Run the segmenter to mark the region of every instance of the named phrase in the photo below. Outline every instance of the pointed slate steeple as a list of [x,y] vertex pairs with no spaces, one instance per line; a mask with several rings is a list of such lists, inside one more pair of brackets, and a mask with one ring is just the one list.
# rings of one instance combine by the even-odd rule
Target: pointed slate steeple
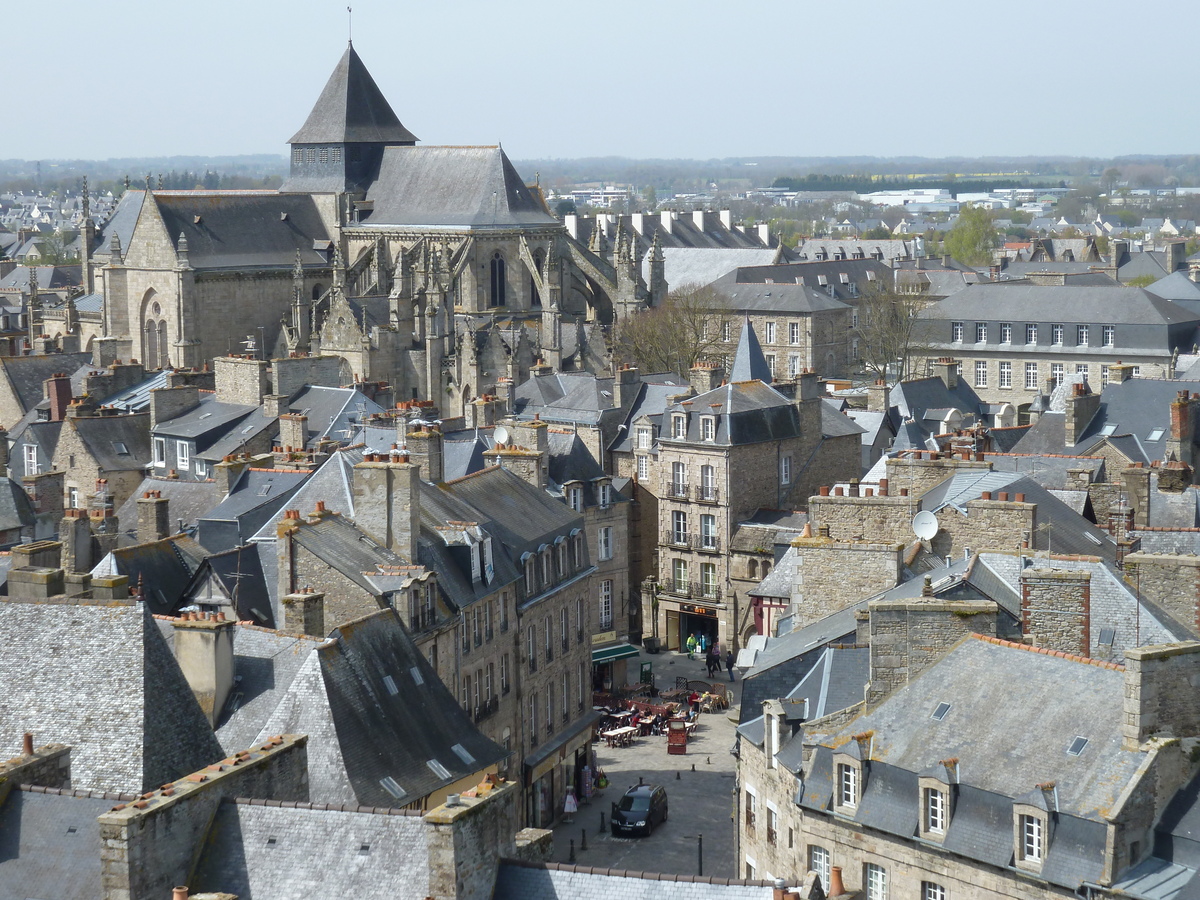
[[758,380],[768,384],[772,381],[771,372],[751,324],[747,315],[733,362],[730,378],[731,382],[738,382]]
[[413,144],[418,140],[400,121],[351,44],[334,70],[302,128],[289,140],[290,144],[345,144],[350,143]]

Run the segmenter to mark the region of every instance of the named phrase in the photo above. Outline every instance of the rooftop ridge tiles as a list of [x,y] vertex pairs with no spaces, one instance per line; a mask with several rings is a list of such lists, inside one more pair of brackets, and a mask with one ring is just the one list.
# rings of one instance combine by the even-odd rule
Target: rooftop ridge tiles
[[360,806],[348,803],[340,804],[330,804],[301,801],[286,801],[257,798],[248,798],[238,797],[233,799],[234,804],[271,808],[298,809],[321,811],[336,811],[380,815],[422,817],[423,813],[419,810],[403,808]]
[[504,468],[499,465],[493,465],[465,475],[442,483],[446,485],[451,485],[461,483],[476,478],[481,475],[495,470]]
[[17,784],[16,789],[23,792],[72,797],[86,799],[98,799],[115,800],[123,802],[131,802],[137,800],[140,795],[117,792],[63,788],[53,788],[39,785],[23,784]]
[[1125,668],[1123,665],[1081,656],[1043,647],[1036,647],[1016,642],[977,633],[972,633],[970,636],[980,641],[1014,649],[1022,650],[1060,658],[1084,664],[1123,672]]
[[1136,526],[1130,529],[1131,532],[1200,532],[1200,527],[1181,527],[1159,526]]
[[[1102,457],[1082,454],[1035,453],[1024,453],[984,451],[985,459],[990,456],[1013,457],[1063,458],[1068,459],[1102,459]],[[1025,428],[1029,426],[1017,426],[1014,428]],[[990,431],[1002,430],[1006,430],[994,428]]]
[[274,473],[299,474],[307,473],[311,470],[295,468],[265,468],[249,467],[249,471],[255,472]]

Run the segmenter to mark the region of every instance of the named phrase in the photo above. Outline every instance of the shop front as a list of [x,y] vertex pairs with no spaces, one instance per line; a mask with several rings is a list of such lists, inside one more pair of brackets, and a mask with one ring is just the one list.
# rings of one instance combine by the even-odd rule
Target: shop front
[[722,616],[720,607],[686,603],[680,603],[664,599],[659,603],[665,617],[666,649],[680,651],[686,650],[688,635],[695,635],[698,641],[703,635],[705,647],[724,641],[721,634],[721,622]]
[[590,765],[593,727],[600,717],[599,713],[591,711],[528,755],[524,760],[526,795],[526,824],[532,827],[547,828],[561,815],[568,786],[578,791],[584,766]]
[[617,642],[615,631],[593,635],[592,658],[592,688],[594,692],[610,693],[615,689],[637,680],[629,675],[627,668],[627,660],[640,654],[640,649],[627,642]]

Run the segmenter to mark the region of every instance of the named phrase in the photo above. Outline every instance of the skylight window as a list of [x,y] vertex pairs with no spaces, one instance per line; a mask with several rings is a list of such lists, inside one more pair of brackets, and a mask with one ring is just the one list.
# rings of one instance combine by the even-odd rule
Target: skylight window
[[399,693],[398,688],[391,674],[383,676],[383,682],[390,695],[396,695]]
[[125,442],[121,441],[112,441],[112,444],[116,452],[120,455],[128,455],[129,451]]
[[430,769],[432,771],[442,779],[450,779],[452,776],[448,769],[439,761],[435,759],[431,759],[427,761],[427,765]]
[[399,800],[405,797],[408,793],[390,776],[380,779],[380,785],[394,798]]
[[946,716],[951,708],[951,704],[943,702],[937,705],[930,718],[941,722]]
[[1154,428],[1149,434],[1147,440],[1150,442],[1156,442],[1162,439],[1162,438],[1165,433],[1165,428],[1158,427],[1160,428]]
[[460,744],[454,744],[451,749],[466,765],[471,766],[476,765],[476,759]]
[[1068,755],[1075,756],[1079,756],[1083,751],[1089,742],[1087,738],[1080,736],[1076,736],[1066,751]]
[[1118,427],[1116,423],[1108,423],[1101,429],[1100,434],[1107,437],[1113,435],[1116,431]]
[[257,492],[257,496],[264,497],[268,496],[271,490],[272,486],[270,483],[268,483],[261,486]]
[[420,685],[424,684],[424,680],[419,668],[416,666],[410,667],[410,674],[416,684]]

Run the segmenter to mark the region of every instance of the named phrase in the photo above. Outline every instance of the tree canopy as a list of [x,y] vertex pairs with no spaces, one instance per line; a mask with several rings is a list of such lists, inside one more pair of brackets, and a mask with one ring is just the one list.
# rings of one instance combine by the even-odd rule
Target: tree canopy
[[998,241],[991,212],[983,208],[969,205],[961,210],[958,218],[954,225],[946,235],[944,242],[945,252],[958,261],[973,266],[981,266],[990,264],[992,260],[992,251],[997,245]]
[[644,372],[669,372],[685,376],[696,363],[714,356],[723,342],[724,325],[733,319],[722,293],[709,286],[685,285],[671,292],[663,304],[628,317],[617,324],[614,337],[614,354],[620,362],[633,364]]

